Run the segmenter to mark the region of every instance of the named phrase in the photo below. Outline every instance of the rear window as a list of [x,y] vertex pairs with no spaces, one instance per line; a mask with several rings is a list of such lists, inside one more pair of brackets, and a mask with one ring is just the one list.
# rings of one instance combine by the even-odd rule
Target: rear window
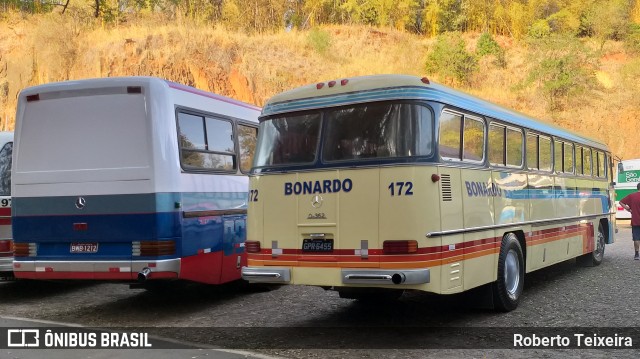
[[256,166],[268,166],[292,164],[308,164],[313,162],[316,157],[321,121],[321,116],[318,112],[308,114],[290,115],[279,117],[264,121],[260,124],[260,138],[256,158]]
[[351,160],[358,159],[421,156],[431,155],[432,149],[432,120],[431,111],[426,107],[415,104],[389,103],[373,103],[327,111],[326,122],[327,129],[323,145],[323,161],[332,161]]
[[[323,148],[321,160],[326,163],[345,161],[353,161],[383,159],[399,157],[428,156],[433,154],[433,117],[431,109],[424,105],[413,103],[385,102],[377,102],[329,108],[305,113],[288,114],[270,117],[261,122],[259,140],[256,156],[255,167],[294,165],[306,165],[314,163],[319,157],[319,148]],[[323,139],[319,140],[322,132]]]
[[[21,128],[21,139],[15,172],[57,172],[81,170],[136,168],[147,168],[150,164],[147,128],[147,113],[143,94],[126,94],[126,88],[91,89],[95,93],[90,96],[78,96],[77,92],[70,92],[68,97],[64,97],[65,93],[59,94],[57,98],[44,99],[26,103]],[[69,172],[69,176],[77,176]]]

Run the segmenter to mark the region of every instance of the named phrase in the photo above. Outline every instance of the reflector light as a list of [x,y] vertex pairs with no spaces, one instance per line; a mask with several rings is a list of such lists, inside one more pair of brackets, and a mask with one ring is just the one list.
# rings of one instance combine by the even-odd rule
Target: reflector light
[[261,245],[259,241],[245,241],[245,246],[247,253],[259,253],[261,250]]
[[345,86],[348,82],[350,80],[346,79],[342,79],[344,80],[341,80],[341,86]]
[[317,89],[322,89],[324,87],[324,83],[318,83],[316,86]]
[[154,256],[175,255],[175,241],[140,241],[140,256]]
[[39,94],[35,94],[33,95],[29,95],[26,97],[27,101],[28,102],[37,101],[41,100],[39,98]]
[[86,231],[88,228],[88,224],[86,223],[74,223],[73,225],[73,229],[76,231]]
[[14,249],[14,256],[17,257],[27,257],[30,255],[29,250],[30,248],[29,243],[14,243],[13,247]]
[[440,176],[437,174],[432,174],[431,177],[432,182],[434,182],[434,183],[440,180]]
[[429,84],[430,82],[428,78],[427,77],[423,77],[422,79],[421,77],[421,81],[426,84]]
[[13,250],[12,241],[10,240],[0,240],[0,257],[5,257],[14,255],[12,254]]
[[416,253],[418,246],[417,241],[413,240],[398,240],[396,241],[392,240],[388,240],[383,242],[383,254],[405,254]]
[[329,83],[328,81],[328,86],[330,87],[334,87],[336,85],[336,81],[330,81]]

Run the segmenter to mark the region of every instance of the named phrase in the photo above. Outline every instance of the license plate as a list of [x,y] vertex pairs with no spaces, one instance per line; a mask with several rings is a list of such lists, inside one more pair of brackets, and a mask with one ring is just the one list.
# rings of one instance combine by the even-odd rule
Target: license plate
[[98,243],[71,243],[70,248],[70,252],[73,253],[97,253],[98,249]]
[[333,252],[333,239],[303,239],[303,243],[302,250],[304,252]]

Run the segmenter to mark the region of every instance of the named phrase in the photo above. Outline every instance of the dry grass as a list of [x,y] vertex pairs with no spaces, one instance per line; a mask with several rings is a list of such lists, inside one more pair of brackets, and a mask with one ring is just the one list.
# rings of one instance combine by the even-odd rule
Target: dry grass
[[[161,77],[259,105],[278,92],[308,83],[367,74],[396,73],[423,75],[426,56],[434,40],[394,30],[357,26],[333,26],[320,29],[328,39],[329,45],[326,51],[319,51],[310,40],[310,32],[293,30],[270,34],[247,35],[205,25],[193,25],[178,19],[171,21],[160,18],[135,19],[114,28],[106,28],[82,14],[71,12],[65,16],[54,14],[36,17],[5,14],[0,19],[0,128],[13,130],[17,94],[24,87],[48,82],[83,78],[140,75]],[[622,45],[612,42],[607,44],[597,75],[602,84],[595,95],[574,101],[562,112],[549,114],[542,98],[533,89],[515,90],[515,85],[523,80],[528,70],[529,49],[509,38],[497,38],[498,42],[506,49],[508,67],[501,70],[485,60],[481,61],[479,71],[466,91],[478,96],[606,142],[617,156],[624,158],[640,157],[636,114],[640,99],[635,85],[640,78],[640,60],[624,52]],[[474,50],[478,35],[470,34],[466,36],[469,50]],[[433,74],[427,74],[436,81],[440,80]]]

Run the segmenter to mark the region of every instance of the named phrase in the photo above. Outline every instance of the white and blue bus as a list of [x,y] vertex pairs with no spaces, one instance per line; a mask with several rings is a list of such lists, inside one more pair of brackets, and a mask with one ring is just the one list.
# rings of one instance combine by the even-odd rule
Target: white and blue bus
[[281,93],[266,102],[260,120],[260,133],[251,180],[247,238],[248,266],[243,269],[243,278],[252,282],[311,285],[337,290],[342,297],[366,299],[370,297],[399,295],[403,290],[417,290],[443,294],[457,293],[488,285],[497,309],[512,310],[517,306],[523,288],[524,274],[574,257],[591,266],[602,262],[606,243],[614,242],[610,151],[605,144],[416,76],[383,75],[350,78],[316,83]]
[[46,84],[25,89],[19,95],[13,157],[14,169],[12,186],[15,260],[13,266],[16,278],[39,279],[88,279],[141,281],[178,279],[210,284],[229,282],[240,278],[240,269],[245,261],[244,250],[248,179],[257,135],[258,107],[162,79],[146,77],[128,77],[84,80]]

